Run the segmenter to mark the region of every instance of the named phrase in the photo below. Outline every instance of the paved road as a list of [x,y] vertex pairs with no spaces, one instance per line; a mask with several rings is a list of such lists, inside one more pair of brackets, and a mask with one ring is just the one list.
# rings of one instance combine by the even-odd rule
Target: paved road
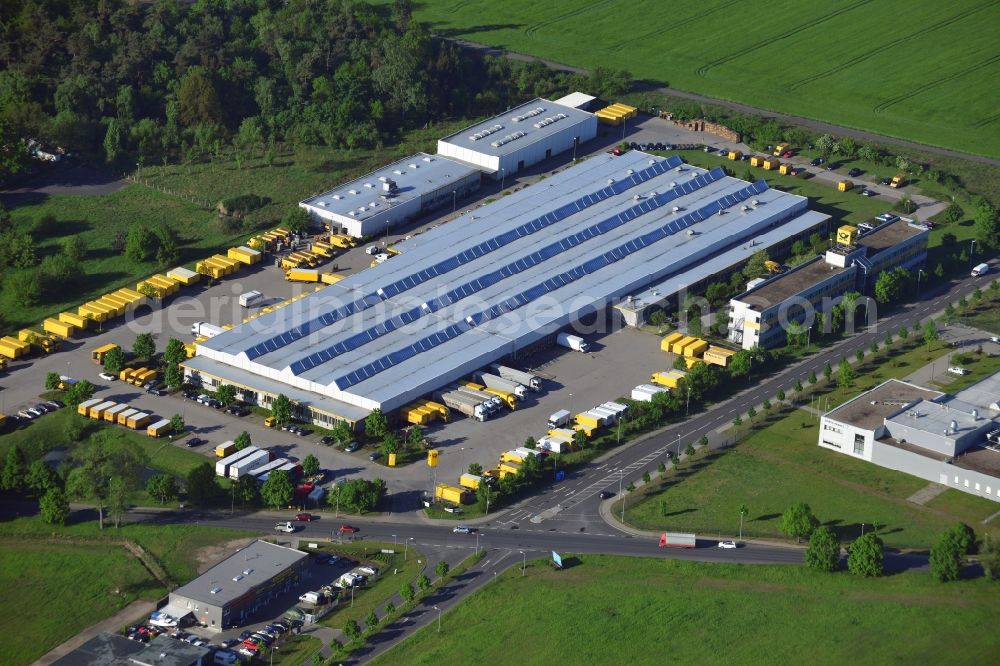
[[94,196],[111,194],[124,188],[129,184],[111,174],[81,164],[71,163],[61,163],[56,165],[46,164],[39,167],[39,172],[23,179],[14,187],[0,191],[0,201],[9,208],[41,198],[47,195]]
[[[731,109],[739,112],[777,119],[783,123],[803,126],[818,132],[846,136],[865,141],[875,141],[942,156],[957,158],[1000,167],[1000,159],[968,153],[911,141],[789,114],[698,94],[660,86],[655,82],[637,81],[635,85],[636,89],[643,92],[655,92]],[[589,72],[585,69],[506,50],[475,42],[459,39],[451,40],[463,48],[497,57],[502,56],[512,60],[525,61],[540,60],[551,69],[585,75]]]

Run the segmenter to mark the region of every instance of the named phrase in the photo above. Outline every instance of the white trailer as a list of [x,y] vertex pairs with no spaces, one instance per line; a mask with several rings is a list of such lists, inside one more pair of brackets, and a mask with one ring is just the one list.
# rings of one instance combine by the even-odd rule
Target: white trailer
[[492,412],[482,401],[459,392],[451,390],[437,391],[433,395],[434,399],[442,403],[450,409],[453,409],[471,418],[484,422]]
[[548,424],[549,428],[559,428],[569,423],[572,419],[572,413],[568,410],[563,409],[551,414],[548,419]]
[[202,337],[211,338],[224,332],[225,332],[225,329],[206,322],[195,322],[191,328],[191,334],[197,337]]
[[227,477],[229,470],[229,466],[250,455],[260,450],[257,446],[249,446],[245,448],[219,460],[216,463],[216,476]]
[[260,303],[264,300],[264,295],[259,291],[254,290],[244,293],[239,296],[239,303],[241,307],[248,308]]
[[668,389],[650,384],[644,384],[635,387],[631,393],[631,399],[637,401],[648,402],[652,401],[654,395],[660,393],[668,392]]
[[525,386],[531,390],[537,392],[541,390],[542,386],[542,379],[530,373],[498,364],[493,364],[489,367],[502,378]]
[[492,389],[503,391],[514,394],[518,399],[524,399],[527,394],[527,388],[523,385],[514,381],[502,378],[501,376],[480,372],[474,372],[472,376],[473,381]]
[[590,410],[590,413],[600,415],[602,418],[604,423],[609,425],[613,424],[617,421],[618,415],[616,411],[599,406]]
[[616,402],[607,402],[601,404],[600,407],[610,409],[616,412],[619,418],[620,418],[626,414],[628,410],[628,406],[624,404]]
[[263,475],[270,471],[281,467],[289,462],[287,458],[279,458],[267,462],[260,466],[250,469],[248,473],[253,476],[259,479]]
[[238,460],[229,466],[229,479],[236,480],[249,473],[249,471],[264,464],[270,460],[270,451],[259,449],[250,455]]
[[558,333],[556,340],[557,344],[572,350],[587,353],[589,350],[589,344],[581,337],[565,333]]
[[537,445],[539,449],[555,453],[562,453],[568,450],[569,444],[561,439],[549,436],[541,437],[537,442]]

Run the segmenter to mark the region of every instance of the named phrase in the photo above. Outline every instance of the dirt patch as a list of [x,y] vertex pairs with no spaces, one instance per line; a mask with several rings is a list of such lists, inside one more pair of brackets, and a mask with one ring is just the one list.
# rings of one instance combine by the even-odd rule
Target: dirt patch
[[254,539],[243,538],[233,539],[219,544],[203,547],[196,552],[194,557],[197,567],[198,574],[204,573],[208,569],[246,545]]

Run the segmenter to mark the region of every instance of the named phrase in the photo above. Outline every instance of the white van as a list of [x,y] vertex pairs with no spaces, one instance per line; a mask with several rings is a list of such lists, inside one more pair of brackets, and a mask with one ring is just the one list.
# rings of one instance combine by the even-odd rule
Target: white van
[[974,267],[971,272],[971,276],[975,277],[983,275],[987,273],[989,269],[989,265],[986,263],[981,263]]
[[380,250],[381,249],[377,246],[372,245],[365,249],[366,254],[373,256],[379,254]]
[[243,663],[244,660],[236,653],[228,650],[217,650],[214,654],[213,660],[215,665],[222,666],[234,666],[237,664]]

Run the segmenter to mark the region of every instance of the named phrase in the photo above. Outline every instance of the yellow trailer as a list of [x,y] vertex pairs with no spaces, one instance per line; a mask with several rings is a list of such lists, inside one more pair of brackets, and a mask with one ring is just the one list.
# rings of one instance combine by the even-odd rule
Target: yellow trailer
[[154,369],[149,369],[142,372],[138,372],[132,376],[130,382],[137,386],[141,386],[149,382],[155,381],[159,372]]
[[177,267],[169,270],[165,275],[170,278],[185,286],[190,286],[197,283],[200,279],[201,273],[189,269],[184,267]]
[[683,355],[688,358],[700,358],[709,347],[709,343],[700,339],[695,339],[693,342],[683,348]]
[[78,307],[78,315],[99,322],[103,322],[108,318],[105,310],[95,307],[91,301]]
[[209,258],[209,261],[219,264],[225,267],[227,275],[239,270],[241,266],[240,262],[220,254],[216,254]]
[[675,389],[677,388],[679,380],[683,378],[686,374],[685,372],[677,370],[652,373],[650,377],[650,383],[651,383],[668,388]]
[[593,415],[585,412],[577,414],[574,418],[574,422],[592,429],[598,429],[602,424],[601,420]]
[[112,343],[108,343],[91,351],[92,361],[100,365],[103,365],[106,354],[113,349],[118,349],[119,345]]
[[236,444],[232,441],[228,441],[216,446],[214,451],[216,456],[220,458],[226,457],[236,452]]
[[456,504],[466,503],[468,494],[464,488],[443,484],[437,484],[435,491],[435,498]]
[[258,250],[244,246],[229,248],[226,255],[231,259],[247,265],[252,265],[260,262],[263,256]]
[[693,342],[697,339],[691,336],[685,336],[672,344],[671,350],[674,354],[681,355],[685,347]]
[[779,168],[779,175],[794,175],[794,170],[795,168],[793,164],[789,163],[783,163]]
[[209,264],[207,260],[197,262],[196,267],[196,271],[213,279],[221,279],[224,275],[224,269],[213,264]]
[[695,357],[685,357],[685,367],[689,370],[699,363],[703,362],[701,358]]
[[853,182],[849,180],[843,180],[838,183],[838,191],[845,192],[851,190],[854,186]]
[[344,279],[345,276],[336,274],[331,272],[324,272],[320,274],[320,281],[325,284],[332,285],[330,284],[335,284]]
[[674,331],[661,339],[660,347],[661,351],[670,352],[673,344],[686,337],[684,334],[678,331]]
[[74,326],[79,330],[84,330],[88,328],[91,320],[87,317],[71,312],[63,312],[58,315],[58,319],[63,322]]
[[417,409],[408,409],[410,410],[405,410],[403,416],[408,423],[416,425],[425,425],[431,421],[431,416],[428,412]]
[[773,152],[773,156],[779,157],[783,156],[785,152],[787,152],[791,144],[785,143],[779,143],[775,148]]
[[764,170],[777,170],[780,168],[781,164],[780,160],[772,158],[766,158],[761,165]]
[[506,404],[509,409],[516,410],[517,406],[517,396],[511,393],[497,389],[485,387],[482,390],[487,393],[498,396]]
[[728,366],[729,359],[737,352],[725,348],[712,345],[706,351],[702,359],[707,363],[717,365],[724,367]]
[[106,410],[103,415],[104,420],[111,423],[115,423],[117,419],[118,414],[128,409],[130,407],[125,404],[116,404],[116,405]]
[[350,249],[357,246],[357,241],[351,236],[344,234],[334,234],[329,237],[329,242],[336,247],[343,249]]
[[96,301],[97,306],[106,308],[109,314],[109,318],[118,317],[123,315],[125,311],[125,307],[123,303],[112,300],[105,296],[103,296]]
[[755,155],[750,157],[750,165],[754,167],[762,167],[764,162],[764,161],[768,159],[764,156]]
[[467,488],[473,491],[477,490],[482,481],[482,476],[467,473],[463,473],[459,478],[459,484],[463,487]]
[[156,438],[166,435],[172,431],[170,421],[166,419],[162,419],[148,425],[146,429],[146,432],[148,436]]
[[742,159],[743,155],[741,151],[737,150],[730,150],[727,156],[729,160],[733,161],[737,161]]
[[521,469],[521,465],[514,462],[501,462],[499,466],[500,477],[503,478],[509,475],[515,475],[519,473]]
[[138,369],[130,368],[125,368],[120,371],[119,375],[119,379],[130,383],[131,376],[140,370],[145,370],[145,368]]
[[135,430],[143,428],[152,421],[152,415],[144,412],[137,412],[126,419],[126,426]]
[[76,326],[52,318],[48,318],[43,321],[43,329],[45,332],[53,334],[63,338],[72,338],[76,331]]
[[0,354],[10,359],[15,359],[19,358],[30,351],[30,345],[10,336],[6,336],[0,339]]
[[572,429],[558,428],[560,429],[551,429],[547,431],[547,436],[551,438],[558,439],[570,447],[573,443],[573,433],[576,432]]
[[904,186],[906,182],[904,174],[898,174],[893,177],[890,183],[890,187],[895,189]]
[[90,408],[89,413],[89,418],[96,420],[100,420],[103,418],[105,411],[117,404],[113,401],[104,401]]
[[287,281],[306,282],[314,283],[320,280],[319,270],[313,269],[293,268],[285,272],[285,278]]
[[103,402],[103,400],[94,398],[96,399],[89,399],[79,404],[77,409],[79,416],[88,416],[90,408]]
[[572,430],[575,432],[583,432],[585,437],[588,439],[592,438],[595,433],[597,429],[578,423],[572,426]]
[[117,424],[122,426],[126,426],[129,418],[136,414],[140,414],[140,410],[133,408],[128,408],[120,412],[116,416],[116,420]]
[[321,241],[314,241],[310,246],[310,251],[315,254],[322,256],[328,259],[334,257],[336,253],[336,249],[328,243]]
[[118,316],[117,308],[98,299],[94,301],[90,301],[87,305],[98,312],[102,313],[104,320],[110,319]]
[[415,402],[420,405],[438,413],[439,417],[446,423],[450,421],[450,409],[444,405],[430,400],[423,399]]

